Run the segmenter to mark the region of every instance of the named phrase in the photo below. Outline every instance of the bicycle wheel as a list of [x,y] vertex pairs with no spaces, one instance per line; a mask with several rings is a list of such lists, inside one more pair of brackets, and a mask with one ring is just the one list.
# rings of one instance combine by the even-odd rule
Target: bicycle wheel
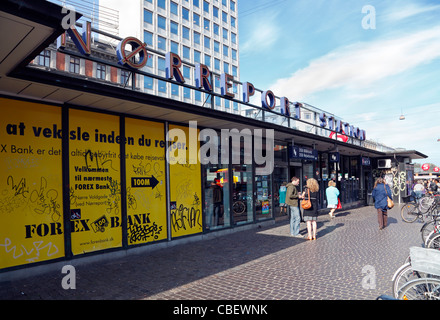
[[421,231],[421,235],[423,243],[426,243],[426,241],[431,233],[436,230],[437,234],[440,230],[440,220],[431,220],[429,221],[428,221],[422,226]]
[[428,242],[427,248],[436,249],[440,250],[440,234],[436,234],[431,236]]
[[404,221],[410,223],[414,222],[418,217],[418,212],[417,207],[415,204],[411,203],[406,203],[401,209],[401,216]]
[[416,279],[409,282],[402,287],[398,295],[398,299],[409,300],[440,300],[440,279],[428,278],[422,278],[420,279]]
[[392,291],[393,297],[397,298],[400,292],[404,285],[410,281],[417,279],[424,278],[428,276],[426,273],[419,272],[412,269],[412,267],[410,263],[406,263],[397,270],[392,279],[393,282],[392,287]]

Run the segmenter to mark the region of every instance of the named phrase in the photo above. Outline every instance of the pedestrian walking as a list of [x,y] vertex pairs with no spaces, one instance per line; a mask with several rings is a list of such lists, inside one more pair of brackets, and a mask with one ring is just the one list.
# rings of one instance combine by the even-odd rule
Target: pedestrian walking
[[299,178],[295,177],[292,177],[291,182],[287,184],[286,199],[286,204],[288,204],[290,208],[290,235],[296,237],[302,238],[303,236],[299,234],[301,217],[298,205],[299,194],[297,188],[296,188],[299,184]]
[[338,189],[336,187],[336,182],[332,180],[331,179],[328,183],[328,188],[326,189],[327,207],[331,209],[329,213],[330,217],[333,219],[335,216],[335,211],[337,208],[339,199],[338,198],[338,197],[340,193]]
[[302,194],[302,198],[306,200],[308,198],[311,202],[311,207],[308,209],[304,209],[303,214],[307,225],[308,235],[308,240],[316,240],[317,221],[318,213],[318,197],[319,185],[316,179],[312,178],[306,180],[306,188]]
[[285,182],[283,182],[279,190],[279,199],[280,213],[283,214],[287,214],[287,205],[285,199],[286,201],[287,183]]
[[375,180],[374,188],[372,194],[377,212],[379,226],[379,230],[383,229],[387,226],[388,210],[388,205],[387,200],[388,196],[392,201],[392,195],[390,187],[388,186],[383,178],[379,178]]

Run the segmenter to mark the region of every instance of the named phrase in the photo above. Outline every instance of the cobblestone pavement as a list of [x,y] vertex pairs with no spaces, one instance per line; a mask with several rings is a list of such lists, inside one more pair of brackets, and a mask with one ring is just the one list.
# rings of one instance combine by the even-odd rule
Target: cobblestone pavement
[[[391,294],[391,277],[409,254],[409,246],[421,246],[420,221],[409,225],[400,219],[400,210],[397,206],[389,212],[389,227],[379,231],[375,209],[368,207],[342,211],[331,221],[327,215],[321,215],[318,219],[318,239],[314,241],[289,237],[289,223],[283,220],[271,226],[238,232],[208,240],[189,243],[143,254],[131,255],[105,262],[96,262],[76,267],[76,290],[64,290],[61,285],[63,275],[61,270],[17,280],[0,283],[0,299],[161,299],[182,300],[249,299],[266,300],[309,299],[316,300],[351,299],[362,300],[375,299],[382,294]],[[301,222],[301,234],[306,233],[306,225]]]

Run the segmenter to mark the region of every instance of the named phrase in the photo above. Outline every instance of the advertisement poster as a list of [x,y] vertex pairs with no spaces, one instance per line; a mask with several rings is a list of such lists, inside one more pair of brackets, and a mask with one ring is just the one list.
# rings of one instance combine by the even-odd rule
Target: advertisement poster
[[[170,158],[175,157],[175,164],[170,164],[170,199],[171,227],[172,237],[178,237],[202,232],[202,215],[201,192],[201,167],[197,157],[197,153],[200,145],[198,139],[198,130],[180,126],[170,125],[168,130],[176,129],[180,129],[182,134],[174,139],[170,146]],[[195,131],[192,138],[190,136],[190,130]],[[194,147],[194,141],[197,141]],[[196,150],[190,150],[195,147]]]
[[62,191],[61,128],[61,108],[40,104],[0,98],[0,239],[0,268],[4,268],[55,259],[64,256],[64,236]]
[[74,255],[122,246],[121,210],[120,169],[120,143],[124,143],[119,135],[119,117],[111,115],[72,109],[69,112],[69,160],[70,174],[70,213],[72,252]]
[[126,175],[127,197],[127,222],[128,244],[131,245],[144,243],[167,239],[166,186],[166,160],[165,156],[166,148],[164,128],[164,124],[155,122],[126,118],[126,135],[128,142],[126,145]]

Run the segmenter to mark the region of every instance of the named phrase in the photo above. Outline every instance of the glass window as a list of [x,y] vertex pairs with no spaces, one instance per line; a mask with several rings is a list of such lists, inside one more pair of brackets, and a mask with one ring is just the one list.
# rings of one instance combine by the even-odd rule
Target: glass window
[[166,39],[164,37],[158,36],[157,39],[157,48],[162,50],[166,51]]
[[224,57],[228,57],[229,55],[229,49],[227,45],[223,45],[223,53]]
[[201,92],[196,90],[194,92],[195,100],[201,102]]
[[227,40],[228,38],[228,30],[225,28],[223,28],[223,39]]
[[[252,164],[243,164],[241,165],[234,165],[232,173],[233,173],[233,188],[232,211],[234,224],[240,224],[254,221],[253,220],[253,192],[252,169]],[[241,149],[243,149],[243,143],[242,141]],[[250,145],[253,142],[249,142]]]
[[220,44],[219,42],[214,40],[214,51],[219,53],[220,51]]
[[236,34],[235,34],[231,32],[231,42],[235,44],[236,44]]
[[50,51],[46,49],[45,48],[38,56],[36,60],[35,58],[35,63],[37,63],[39,65],[47,67],[50,67]]
[[237,60],[237,50],[233,49],[231,49],[231,55],[233,60]]
[[219,9],[217,7],[213,6],[213,16],[217,18],[219,18]]
[[262,220],[266,219],[271,218],[273,214],[272,197],[272,180],[271,175],[255,175],[256,190],[257,194],[255,203],[256,205],[256,216],[257,220]]
[[158,57],[158,70],[163,71],[165,71],[165,59],[160,57]]
[[165,30],[166,30],[166,18],[162,16],[158,15],[158,28]]
[[219,25],[214,23],[213,26],[213,31],[215,35],[219,35]]
[[149,45],[153,46],[153,34],[151,32],[147,31],[144,30],[144,42],[148,44]]
[[229,73],[229,64],[226,62],[224,62],[224,70],[222,70],[226,73]]
[[203,1],[203,8],[204,12],[208,13],[209,15],[209,3],[207,1]]
[[189,80],[191,77],[190,67],[184,65],[183,68],[183,76],[184,78]]
[[182,26],[182,37],[185,39],[189,40],[190,38],[190,29],[184,26]]
[[174,22],[175,21],[170,21],[170,32],[173,34],[178,35],[178,23]]
[[190,48],[185,46],[183,46],[182,51],[183,52],[182,57],[186,59],[190,60]]
[[179,54],[179,44],[173,41],[171,41],[171,49],[170,51],[174,53]]
[[144,10],[144,22],[151,24],[153,23],[153,14],[152,12],[145,9]]
[[153,78],[146,76],[144,76],[144,88],[149,89],[153,89]]
[[194,51],[194,62],[196,62],[200,63],[201,61],[201,53],[199,51],[195,50]]
[[98,63],[97,62],[96,78],[104,80],[106,79],[106,66],[104,64]]
[[208,19],[204,18],[204,29],[208,31],[210,30],[210,21]]
[[162,80],[158,80],[158,91],[164,93],[168,92],[167,91],[167,86],[166,88],[167,83],[166,82]]
[[130,72],[125,70],[121,70],[121,75],[120,80],[121,84],[126,85],[128,85],[128,81],[130,77]]
[[200,16],[198,14],[194,13],[193,14],[193,24],[199,26],[200,26]]
[[199,7],[199,0],[193,0],[193,6],[198,7]]
[[191,89],[187,87],[184,87],[183,90],[183,95],[185,99],[191,99]]
[[220,69],[220,60],[216,58],[214,58],[214,68],[219,71]]
[[236,27],[236,19],[235,18],[231,16],[230,18],[231,24],[232,27]]
[[182,8],[182,18],[185,20],[189,21],[189,10],[183,7]]
[[209,55],[205,54],[204,57],[204,63],[209,69],[211,66],[211,57]]
[[[210,162],[216,162],[210,160],[208,164],[203,165],[203,187],[205,203],[204,202],[205,222],[206,230],[212,230],[230,227],[231,223],[230,206],[230,183],[228,165],[226,164],[222,164],[218,161],[219,164],[214,164]],[[214,146],[208,150],[210,156],[212,152],[217,152],[220,159],[221,151],[218,136],[214,144],[210,140],[206,141]]]
[[173,14],[178,15],[178,4],[174,3],[176,2],[171,1],[170,4],[170,12]]
[[171,83],[171,94],[175,96],[179,96],[179,86],[177,84]]
[[210,38],[206,36],[204,36],[204,47],[208,49],[210,49]]
[[73,73],[79,74],[80,72],[80,59],[75,57],[70,57],[70,63],[69,70],[72,74]]
[[237,67],[236,66],[232,66],[232,74],[234,77],[238,77]]
[[228,22],[228,18],[227,20],[228,14],[226,12],[222,11],[222,21],[226,23]]
[[230,10],[233,12],[235,12],[235,2],[231,0],[230,3]]
[[199,33],[195,31],[194,32],[194,43],[196,44],[200,44],[200,40],[201,36],[200,33]]
[[157,5],[159,8],[166,9],[166,5],[165,0],[157,0]]

